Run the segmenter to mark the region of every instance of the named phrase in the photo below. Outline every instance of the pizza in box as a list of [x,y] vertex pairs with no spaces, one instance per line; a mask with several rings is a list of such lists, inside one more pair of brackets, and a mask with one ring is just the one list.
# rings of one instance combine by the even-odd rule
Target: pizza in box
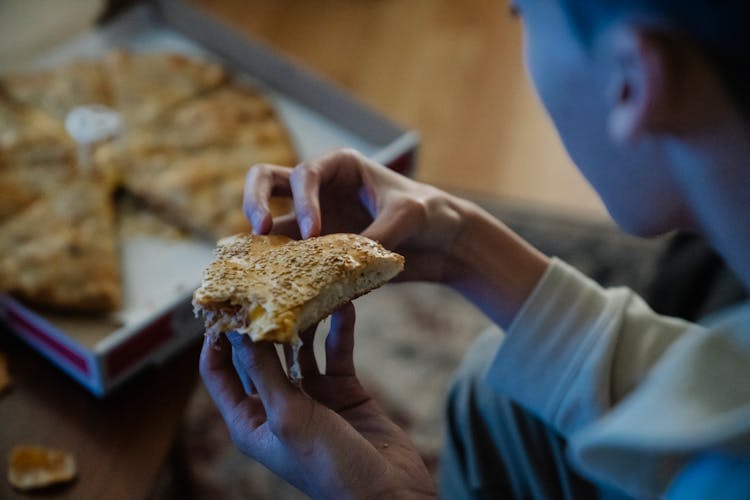
[[[236,78],[218,63],[174,53],[136,53],[117,49],[100,59],[75,60],[54,68],[0,76],[0,292],[9,293],[32,306],[58,311],[91,314],[117,311],[122,305],[120,257],[122,214],[133,201],[192,237],[213,241],[229,235],[251,230],[241,210],[245,171],[256,162],[292,166],[298,159],[289,131],[268,98],[259,91]],[[94,105],[117,112],[122,124],[119,134],[92,144],[86,169],[81,168],[80,150],[66,131],[65,121],[72,109]],[[278,200],[273,210],[280,214],[291,209],[287,200]]]

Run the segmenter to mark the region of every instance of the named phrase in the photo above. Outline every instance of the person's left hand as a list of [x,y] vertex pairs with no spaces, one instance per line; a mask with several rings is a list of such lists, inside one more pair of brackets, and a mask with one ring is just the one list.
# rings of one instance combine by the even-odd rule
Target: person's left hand
[[[238,448],[313,498],[362,498],[383,497],[416,498],[436,496],[434,484],[422,460],[406,434],[391,421],[362,388],[355,374],[352,357],[353,343],[354,307],[349,304],[334,314],[326,345],[326,374],[320,372],[313,351],[314,328],[305,333],[299,355],[299,364],[303,377],[301,390],[288,380],[273,344],[265,342],[253,343],[247,335],[228,334],[231,344],[223,334],[216,347],[207,339],[201,352],[200,369],[205,385],[227,424],[232,440]],[[238,365],[236,370],[232,360],[233,351]],[[250,390],[246,394],[240,376]],[[287,352],[287,364],[291,364],[291,353]]]

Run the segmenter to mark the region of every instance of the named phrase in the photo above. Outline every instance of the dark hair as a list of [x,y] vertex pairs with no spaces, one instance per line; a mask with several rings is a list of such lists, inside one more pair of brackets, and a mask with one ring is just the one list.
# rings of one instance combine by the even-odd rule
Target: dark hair
[[622,16],[655,18],[666,23],[701,50],[709,62],[714,67],[728,92],[737,104],[745,118],[750,119],[750,0],[559,0],[576,32],[587,44],[609,22]]

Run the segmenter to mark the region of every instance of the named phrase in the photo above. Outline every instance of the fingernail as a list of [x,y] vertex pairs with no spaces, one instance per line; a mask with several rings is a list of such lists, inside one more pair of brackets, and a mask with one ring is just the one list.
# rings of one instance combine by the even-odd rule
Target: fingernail
[[300,227],[302,235],[305,238],[310,236],[313,228],[313,221],[308,215],[302,218],[300,223]]

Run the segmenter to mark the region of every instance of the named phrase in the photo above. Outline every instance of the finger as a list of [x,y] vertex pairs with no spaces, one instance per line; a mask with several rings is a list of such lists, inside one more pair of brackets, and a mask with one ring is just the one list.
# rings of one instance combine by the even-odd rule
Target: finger
[[[300,372],[303,378],[309,378],[320,374],[319,368],[315,357],[314,348],[314,338],[317,325],[316,325],[300,333],[300,339],[302,343],[297,354],[298,358],[297,360]],[[289,345],[285,345],[284,349],[287,366],[289,373],[294,362],[293,348]]]
[[265,164],[252,166],[246,175],[243,199],[243,211],[253,227],[253,231],[257,234],[266,234],[271,229],[273,221],[269,205],[269,201],[272,195],[280,195],[291,196],[289,185],[289,168]]
[[354,376],[355,372],[353,359],[355,312],[354,306],[349,302],[333,314],[331,324],[330,330],[325,342],[326,356],[326,374],[337,376]]
[[320,182],[319,171],[317,166],[313,164],[302,164],[294,169],[290,178],[290,184],[292,189],[296,215],[298,220],[300,232],[303,238],[308,238],[320,235],[322,225],[320,203],[319,198]]
[[215,342],[206,334],[201,351],[199,365],[201,376],[208,392],[225,420],[229,421],[235,410],[242,402],[245,397],[245,391],[232,363],[232,349],[226,338],[222,334]]
[[237,355],[236,349],[232,346],[232,361],[235,368],[237,374],[243,386],[244,391],[247,395],[251,395],[258,394],[252,381],[242,366],[240,361]]
[[269,342],[261,342],[255,343],[246,335],[231,333],[227,335],[236,352],[237,359],[242,368],[246,371],[268,413],[281,412],[285,409],[287,403],[299,396],[299,392],[290,383],[281,365],[274,345]]
[[292,170],[289,180],[301,234],[305,238],[319,235],[322,228],[320,201],[320,187],[335,178],[353,175],[359,177],[362,159],[361,155],[355,151],[346,149],[335,151],[316,160],[302,163]]

